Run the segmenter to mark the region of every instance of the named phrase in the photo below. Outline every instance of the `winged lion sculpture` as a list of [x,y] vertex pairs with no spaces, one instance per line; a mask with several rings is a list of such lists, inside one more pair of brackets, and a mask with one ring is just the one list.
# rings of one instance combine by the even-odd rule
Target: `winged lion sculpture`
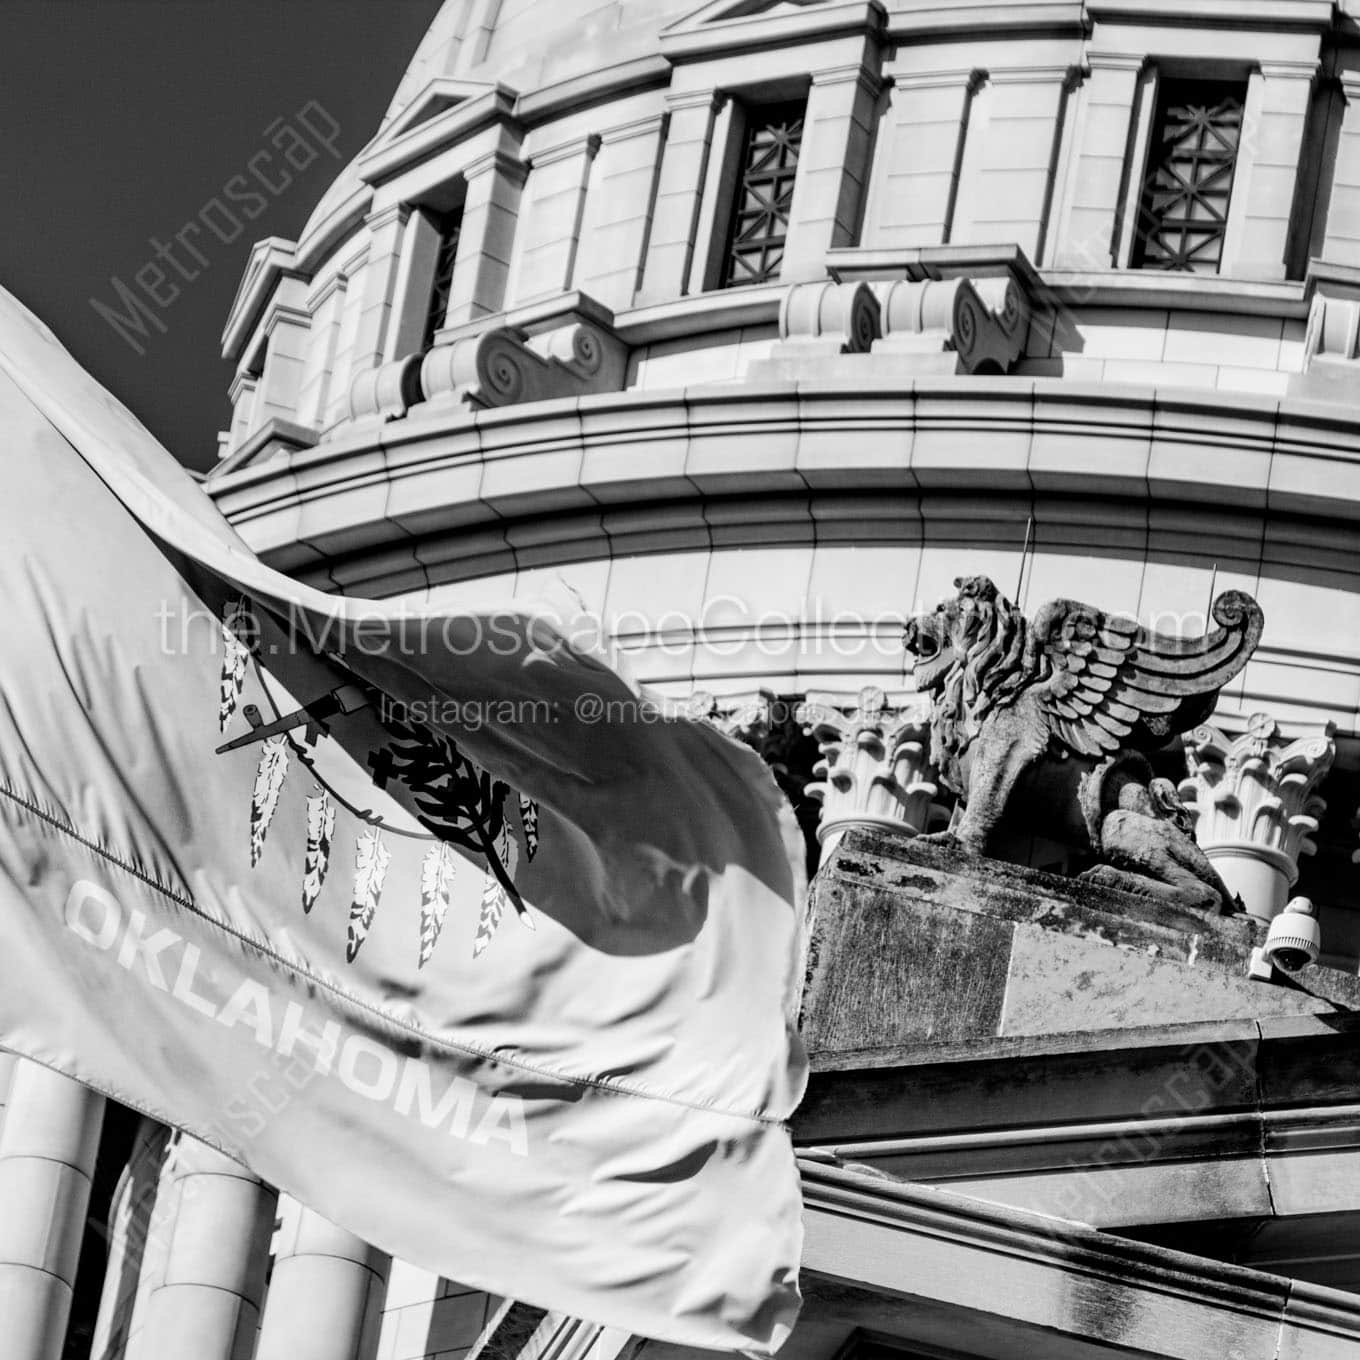
[[1210,716],[1220,689],[1241,671],[1258,643],[1265,619],[1255,600],[1241,591],[1224,592],[1212,604],[1213,630],[1188,639],[1151,631],[1132,619],[1063,598],[1046,604],[1031,623],[984,575],[956,579],[956,596],[908,622],[904,645],[915,654],[916,689],[932,696],[931,757],[942,782],[960,796],[962,812],[949,833],[971,851],[995,854],[998,842],[1017,833],[1041,834],[1095,854],[1090,878],[1205,910],[1234,911],[1238,906],[1192,837],[1191,821],[1169,780],[1155,779],[1147,755]]

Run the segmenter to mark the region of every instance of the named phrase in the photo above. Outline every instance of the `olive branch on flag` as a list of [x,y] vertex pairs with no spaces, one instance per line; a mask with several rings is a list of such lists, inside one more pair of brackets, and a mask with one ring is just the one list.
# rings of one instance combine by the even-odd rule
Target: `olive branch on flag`
[[[506,817],[511,788],[475,764],[442,734],[401,717],[386,703],[374,706],[390,739],[380,750],[383,778],[396,777],[407,787],[420,820],[437,838],[422,861],[418,967],[428,963],[445,923],[455,865],[450,844],[484,858],[487,868],[473,950],[475,958],[487,947],[509,904],[531,930],[534,923],[513,880],[518,850]],[[354,883],[347,934],[346,958],[353,963],[373,924],[391,858],[378,826],[370,825],[357,843]],[[250,849],[252,867],[259,863],[288,772],[289,738],[280,731],[264,740],[251,796]],[[335,804],[320,784],[307,799],[307,837],[302,894],[304,913],[314,906],[328,871],[336,817]],[[241,639],[244,601],[235,601],[223,626],[224,650],[219,721],[223,729],[238,705],[251,650]],[[515,795],[526,856],[533,860],[539,843],[537,803],[521,795]],[[369,764],[377,766],[379,753],[372,753]]]

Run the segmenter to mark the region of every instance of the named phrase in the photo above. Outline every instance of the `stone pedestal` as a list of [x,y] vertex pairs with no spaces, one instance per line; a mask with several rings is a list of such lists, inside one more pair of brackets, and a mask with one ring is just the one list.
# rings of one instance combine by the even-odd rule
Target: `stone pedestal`
[[1321,736],[1287,742],[1267,714],[1252,715],[1245,733],[1233,739],[1208,724],[1195,729],[1184,737],[1188,774],[1178,791],[1196,821],[1195,837],[1231,891],[1239,894],[1248,912],[1267,921],[1282,911],[1298,876],[1298,857],[1316,850],[1310,838],[1326,805],[1316,791],[1331,767],[1336,751],[1330,728]]
[[812,936],[800,1028],[815,1070],[901,1060],[935,1044],[992,1045],[994,1041],[1315,1014],[1335,1015],[1360,1004],[1360,979],[1336,971],[1311,968],[1305,990],[1256,982],[1247,977],[1252,948],[1264,938],[1265,926],[1246,914],[1219,917],[1078,878],[1064,878],[964,852],[956,843],[912,839],[900,831],[861,827],[849,830],[812,885]]

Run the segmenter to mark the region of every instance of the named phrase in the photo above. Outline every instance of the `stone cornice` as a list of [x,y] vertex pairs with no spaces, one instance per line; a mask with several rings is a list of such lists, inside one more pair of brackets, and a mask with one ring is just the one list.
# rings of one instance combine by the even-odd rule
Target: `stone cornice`
[[590,104],[610,96],[619,96],[644,89],[664,87],[669,78],[672,64],[663,57],[653,55],[638,58],[599,69],[522,94],[516,100],[514,108],[515,117],[527,127],[564,114],[579,106]]
[[1093,19],[1105,21],[1115,18],[1126,21],[1131,19],[1156,24],[1198,25],[1285,30],[1304,29],[1325,30],[1331,26],[1334,8],[1329,0],[1088,0],[1086,9]]
[[662,32],[661,54],[675,64],[752,50],[768,51],[771,47],[820,41],[830,37],[862,32],[874,36],[882,31],[886,21],[886,10],[879,0],[834,0],[798,11],[779,15],[760,13],[723,19],[722,10],[739,8],[736,4],[712,4]]
[[955,38],[990,34],[1031,37],[1044,34],[1055,34],[1078,38],[1084,31],[1085,7],[1076,0],[1040,0],[1036,3],[984,3],[980,0],[931,0],[927,4],[894,10],[888,22],[884,38],[901,42],[919,41],[923,36]]
[[[853,451],[885,439],[894,447],[902,493],[975,488],[976,468],[962,457],[953,477],[948,465],[932,461],[925,481],[914,474],[908,435],[934,429],[1027,432],[1031,439],[1080,429],[1085,439],[1128,440],[1153,452],[1163,438],[1182,448],[1189,441],[1199,450],[1193,469],[1178,457],[1159,465],[1157,495],[1173,494],[1181,504],[1223,508],[1222,486],[1237,480],[1245,450],[1268,461],[1267,479],[1239,490],[1240,505],[1331,518],[1350,536],[1357,517],[1360,441],[1351,412],[1343,406],[1233,394],[1229,403],[1219,394],[1178,387],[1163,389],[1042,379],[975,376],[901,379],[881,388],[869,377],[847,397],[843,384],[869,356],[846,355],[827,363],[829,381],[693,387],[681,392],[627,391],[581,398],[577,448],[582,456],[598,437],[616,441],[631,429],[641,446],[664,431],[666,439],[700,440],[714,419],[721,419],[734,468],[740,466],[742,440],[757,440],[763,466],[770,468],[771,437],[784,439],[788,485],[814,491],[822,485],[812,470],[800,471],[798,430],[816,430],[820,438],[843,432],[850,456],[836,467],[836,488],[848,493],[858,485]],[[517,429],[526,439],[551,412],[531,404],[472,415],[453,411],[409,419],[381,433],[382,445],[431,451],[421,466],[437,470],[441,445],[456,431],[465,460],[468,438],[492,448]],[[1076,459],[1061,470],[1045,469],[1044,491],[1097,495],[1112,505],[1110,485],[1098,467]],[[254,496],[247,485],[213,478],[209,484],[233,519],[247,525]],[[1010,469],[991,468],[991,479],[1034,492],[1024,450]],[[1141,504],[1154,494],[1145,453],[1141,478],[1117,498]],[[561,487],[565,503],[578,504],[591,487],[588,474]],[[546,482],[534,488],[534,501],[545,510],[553,505],[554,487]],[[501,513],[464,506],[467,517],[497,520]],[[872,419],[866,426],[862,399],[874,391]],[[862,488],[881,495],[881,478],[873,476]],[[264,539],[255,545],[266,554],[283,543]],[[347,455],[342,446],[333,452],[339,472]],[[768,295],[771,318],[777,313],[778,291]]]
[[[909,1294],[934,1306],[960,1310],[952,1336],[959,1337],[969,1309],[978,1310],[977,1280],[988,1280],[984,1311],[994,1320],[999,1313],[1011,1342],[1030,1340],[1034,1351],[1055,1335],[1125,1352],[1197,1360],[1208,1354],[1322,1354],[1360,1338],[1360,1302],[1352,1294],[1101,1233],[1077,1222],[991,1204],[944,1190],[885,1179],[804,1159],[799,1162],[807,1227],[803,1263],[807,1290],[814,1293],[821,1272],[835,1279],[853,1278],[869,1289]],[[1096,1309],[1080,1307],[1070,1285],[1075,1275],[1100,1302]]]
[[345,244],[361,227],[371,207],[373,192],[371,186],[361,183],[320,221],[312,225],[299,241],[296,253],[296,266],[309,274],[315,273],[330,254],[341,249]]
[[516,124],[514,113],[517,92],[505,86],[498,84],[486,89],[485,93],[467,99],[396,136],[383,135],[355,162],[360,177],[366,184],[377,185],[494,124]]
[[229,360],[237,360],[244,350],[256,321],[282,279],[289,277],[304,278],[303,273],[297,268],[294,242],[276,237],[269,237],[256,243],[231,308],[222,337],[222,356]]

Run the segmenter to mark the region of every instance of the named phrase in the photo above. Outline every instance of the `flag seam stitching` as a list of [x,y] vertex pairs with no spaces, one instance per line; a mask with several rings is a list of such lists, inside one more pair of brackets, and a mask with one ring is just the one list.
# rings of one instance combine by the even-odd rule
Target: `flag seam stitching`
[[182,906],[195,911],[192,898],[164,883],[134,861],[124,858],[105,846],[103,842],[83,834],[71,823],[5,784],[0,784],[0,793],[50,825]]
[[232,937],[261,956],[273,960],[295,975],[330,993],[390,1027],[414,1036],[433,1048],[573,1086],[671,1104],[683,1108],[705,1111],[769,1126],[783,1126],[784,1120],[755,1111],[735,1111],[714,1102],[694,1101],[613,1081],[564,1073],[537,1064],[438,1037],[367,1002],[321,976],[276,952],[271,946],[200,910],[191,896],[182,895],[135,864],[110,850],[99,840],[82,834],[75,826],[4,784],[0,784],[0,792],[39,818],[198,917],[206,925]]

